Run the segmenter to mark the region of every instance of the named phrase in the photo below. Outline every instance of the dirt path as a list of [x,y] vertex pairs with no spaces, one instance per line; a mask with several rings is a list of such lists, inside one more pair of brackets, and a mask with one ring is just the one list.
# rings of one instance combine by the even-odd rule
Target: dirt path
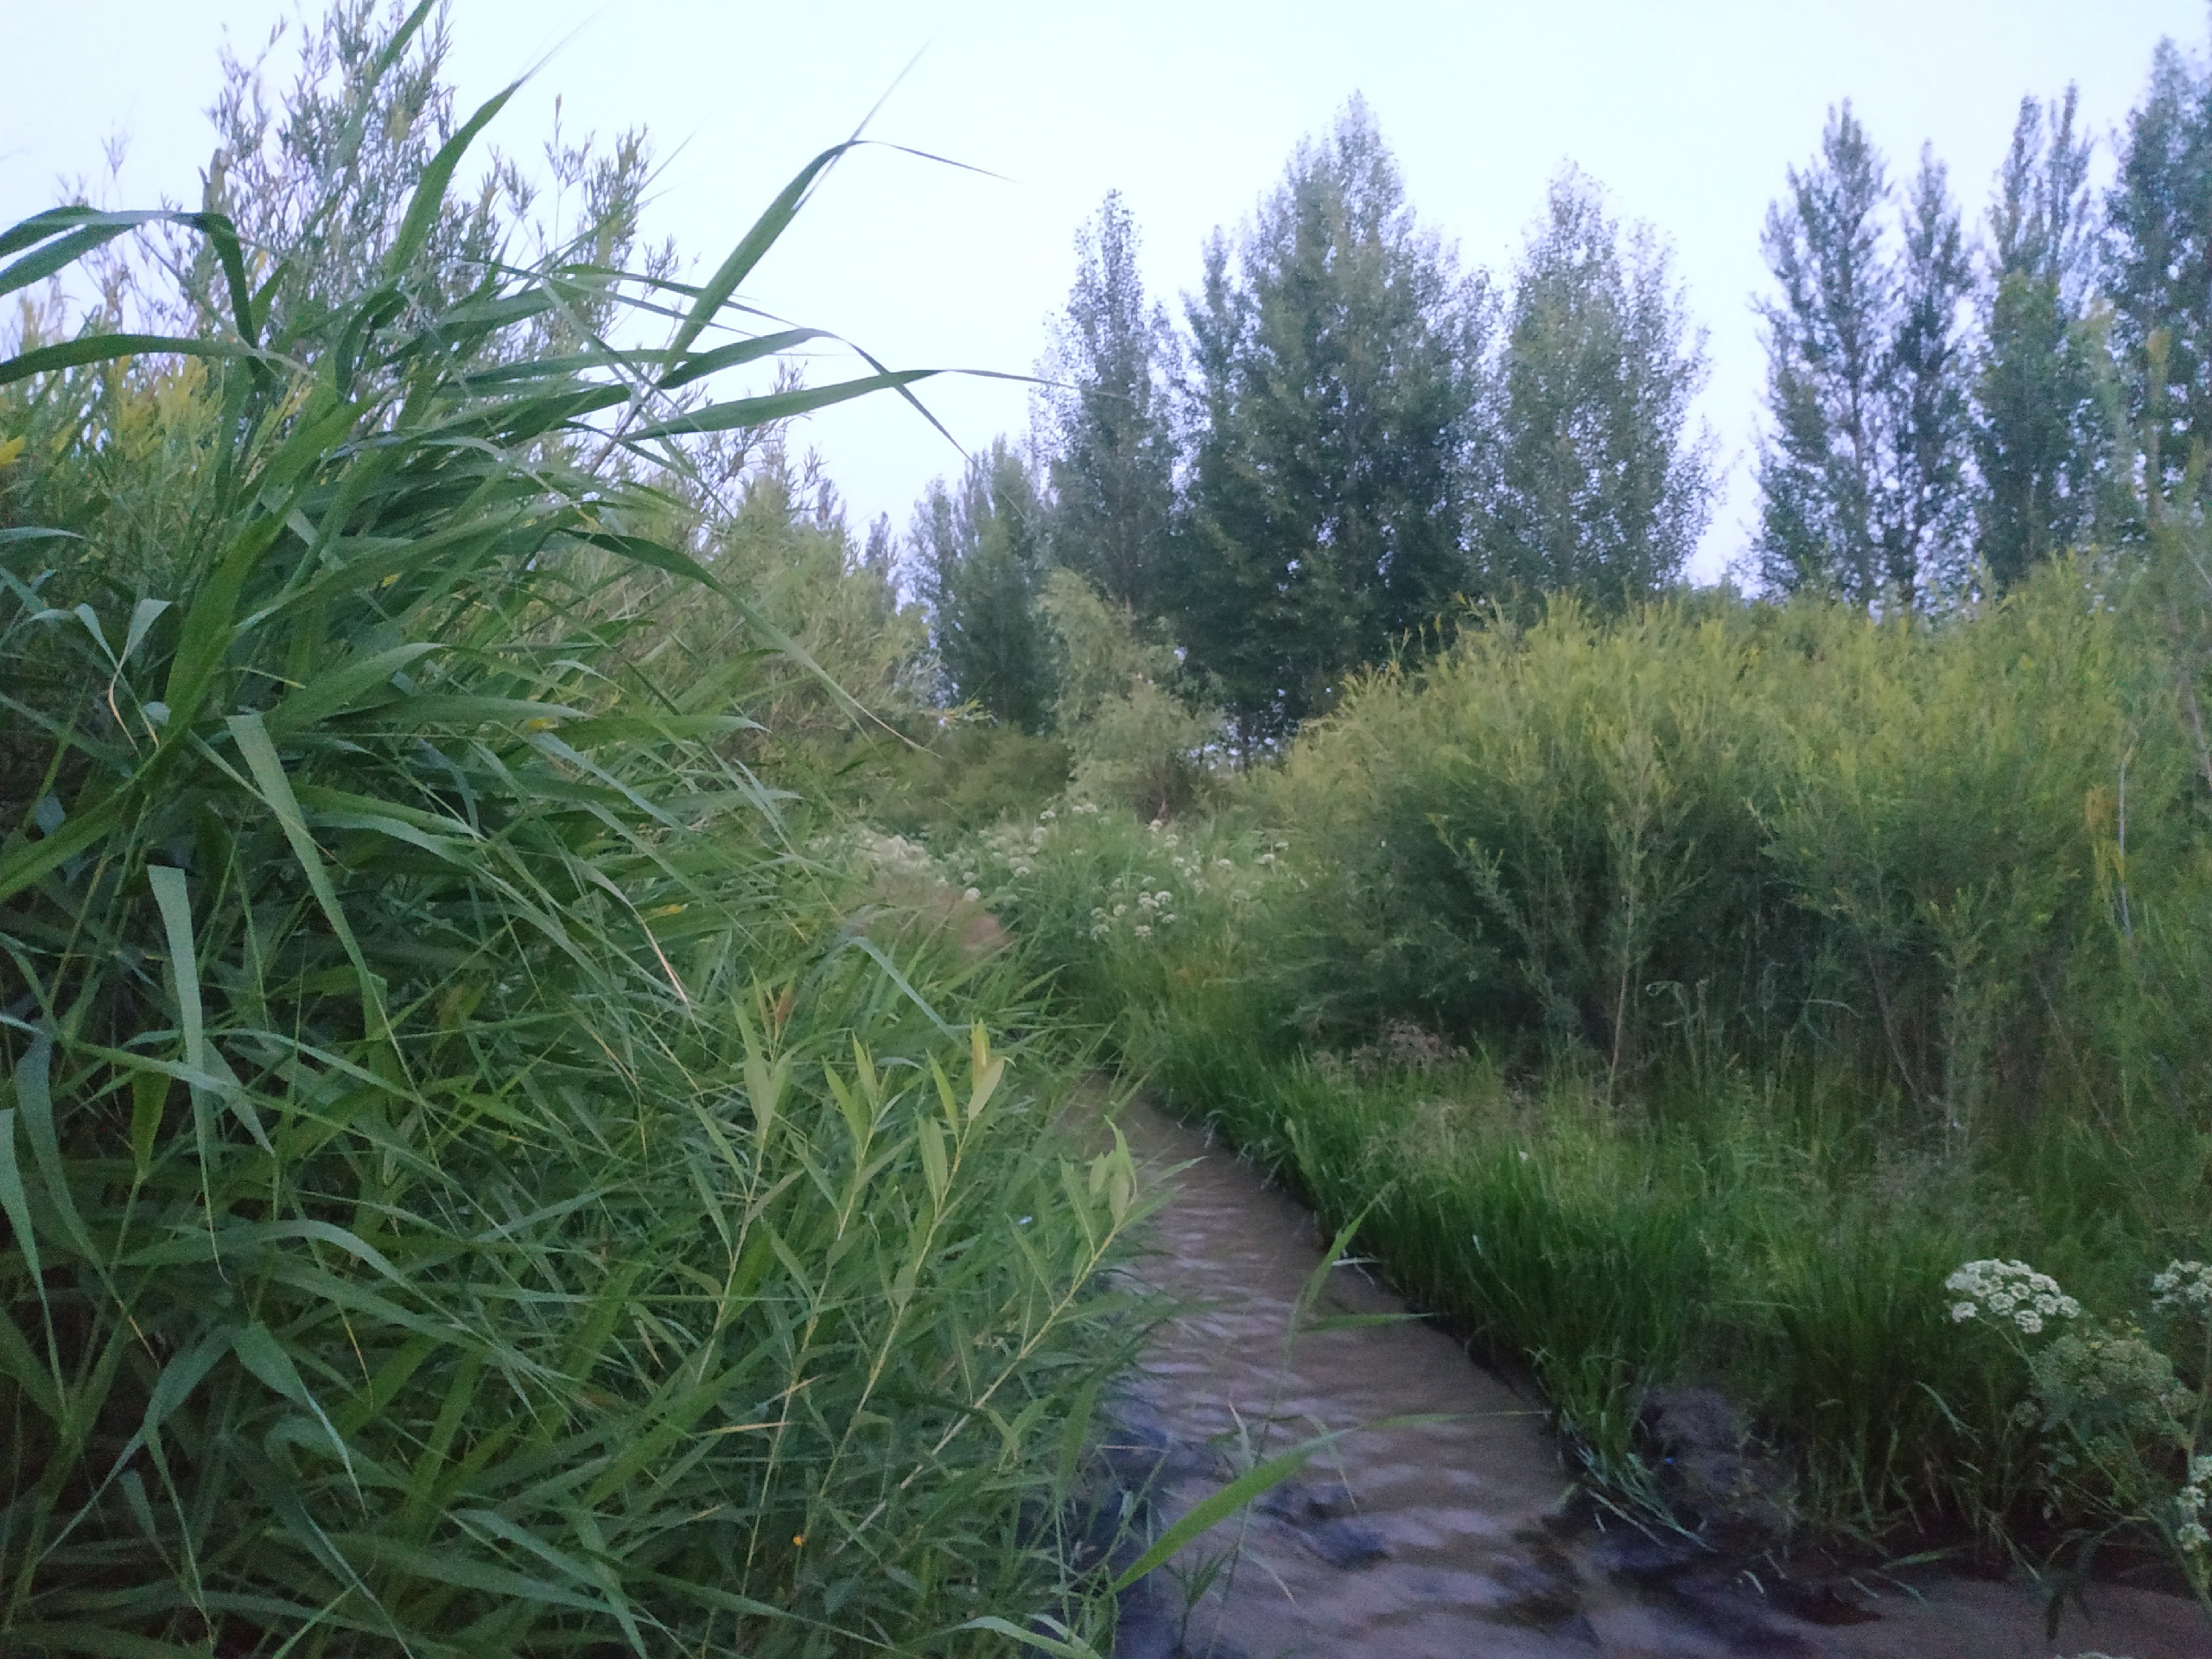
[[[1285,1327],[1323,1246],[1309,1214],[1192,1132],[1134,1103],[1118,1118],[1140,1157],[1159,1171],[1188,1161],[1160,1219],[1146,1277],[1185,1307],[1144,1357],[1137,1384],[1117,1408],[1113,1461],[1126,1487],[1149,1487],[1157,1515],[1172,1521],[1249,1464],[1242,1446],[1279,1451],[1320,1429],[1435,1414],[1446,1421],[1351,1433],[1250,1510],[1197,1539],[1126,1599],[1116,1659],[1367,1659],[1785,1656],[1840,1659],[2006,1659],[2094,1651],[2141,1659],[2212,1657],[2212,1640],[2193,1604],[2151,1592],[2107,1587],[2091,1599],[2091,1621],[2071,1611],[2056,1643],[2044,1640],[2042,1600],[2023,1587],[1945,1578],[1905,1588],[1874,1580],[1837,1598],[1825,1587],[1764,1583],[1617,1523],[1609,1532],[1562,1520],[1558,1505],[1571,1486],[1541,1413],[1430,1325],[1409,1321],[1306,1335],[1285,1355]],[[1403,1305],[1351,1268],[1332,1273],[1319,1313],[1394,1313]]]

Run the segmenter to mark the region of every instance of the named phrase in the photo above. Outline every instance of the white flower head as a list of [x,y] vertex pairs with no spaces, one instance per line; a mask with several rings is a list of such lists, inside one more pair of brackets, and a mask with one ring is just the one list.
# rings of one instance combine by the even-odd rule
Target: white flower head
[[1150,925],[1141,923],[1134,925],[1132,931],[1135,936],[1140,939],[1150,938],[1153,931]]
[[2192,1313],[2202,1318],[2212,1319],[2212,1266],[2202,1262],[2172,1261],[2166,1269],[2153,1277],[2154,1307]]
[[963,899],[969,903],[980,900],[982,895],[979,887],[969,886],[964,889]]
[[2075,1300],[2063,1293],[2055,1281],[2021,1262],[1988,1259],[1967,1263],[1946,1278],[1945,1287],[1963,1299],[1952,1304],[1949,1314],[1955,1322],[1964,1322],[1982,1311],[2028,1335],[2040,1334],[2050,1318],[2077,1318],[2082,1309]]

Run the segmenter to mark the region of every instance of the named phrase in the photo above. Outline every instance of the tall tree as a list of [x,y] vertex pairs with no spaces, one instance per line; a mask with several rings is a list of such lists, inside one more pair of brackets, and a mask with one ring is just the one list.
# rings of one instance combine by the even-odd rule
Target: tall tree
[[1480,505],[1480,561],[1493,592],[1578,590],[1600,607],[1617,607],[1649,594],[1677,576],[1708,518],[1713,491],[1710,436],[1691,430],[1690,405],[1706,375],[1703,332],[1690,325],[1664,249],[1643,226],[1624,236],[1591,182],[1571,169],[1552,184],[1545,216],[1530,234],[1507,311],[1494,381],[1496,473]]
[[1042,370],[1050,386],[1041,400],[1052,486],[1050,537],[1053,556],[1128,610],[1143,614],[1154,607],[1160,565],[1169,531],[1177,452],[1167,396],[1175,374],[1176,344],[1164,307],[1147,299],[1136,264],[1138,232],[1118,192],[1110,194],[1077,238],[1078,272]]
[[1042,501],[1023,457],[1001,438],[986,452],[971,458],[956,491],[935,480],[916,512],[910,539],[918,589],[930,613],[931,639],[951,700],[974,703],[995,720],[1035,733],[1049,723],[1054,692],[1048,638],[1038,602],[1045,573]]
[[1789,169],[1788,196],[1770,207],[1762,241],[1781,296],[1760,304],[1768,333],[1770,431],[1761,455],[1762,521],[1756,548],[1763,575],[1781,588],[1825,588],[1864,602],[1887,592],[1910,602],[1925,580],[1957,561],[1965,524],[1968,429],[1962,308],[1972,276],[1942,168],[1925,151],[1904,207],[1901,247],[1891,248],[1883,218],[1894,200],[1883,161],[1847,104],[1831,113],[1818,158],[1804,170]]
[[[2113,308],[2114,340],[2126,378],[2133,419],[2155,439],[2167,482],[2186,465],[2192,446],[2212,442],[2212,68],[2194,64],[2167,40],[2156,49],[2147,95],[2129,118],[2116,181],[2106,200],[2111,249],[2106,285]],[[2164,350],[2153,353],[2154,335]]]
[[1989,216],[1992,249],[1982,297],[1983,340],[1977,366],[1975,454],[1984,489],[1979,504],[1977,552],[1999,588],[2017,582],[2036,562],[2095,532],[2110,452],[2103,396],[2109,365],[2092,309],[2097,251],[2088,138],[2076,136],[2076,91],[2070,86],[2061,101],[2023,99]]
[[1196,441],[1185,525],[1166,594],[1176,634],[1227,708],[1243,747],[1274,741],[1332,702],[1350,672],[1382,659],[1402,637],[1444,607],[1467,582],[1465,454],[1471,435],[1487,290],[1458,276],[1452,254],[1414,221],[1395,163],[1363,104],[1352,101],[1325,142],[1304,143],[1234,248],[1218,232],[1206,251],[1202,291],[1189,302]]

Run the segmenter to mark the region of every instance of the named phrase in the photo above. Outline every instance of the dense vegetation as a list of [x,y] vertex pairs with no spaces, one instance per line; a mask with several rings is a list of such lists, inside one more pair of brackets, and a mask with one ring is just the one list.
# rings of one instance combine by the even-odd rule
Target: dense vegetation
[[[1606,1501],[1733,1546],[1964,1541],[2045,1563],[2157,1552],[2205,1591],[2212,1347],[2212,958],[2199,921],[2212,897],[2212,532],[2207,526],[2212,71],[2164,47],[2101,199],[2070,99],[2025,101],[1980,238],[1928,158],[1901,192],[1846,105],[1767,219],[1769,389],[1747,591],[1681,583],[1714,496],[1713,442],[1690,419],[1704,353],[1661,241],[1564,174],[1506,281],[1468,270],[1414,212],[1364,106],[1300,151],[1240,234],[1214,238],[1179,327],[1137,280],[1135,223],[1117,197],[1088,226],[1027,444],[996,442],[893,527],[856,537],[791,419],[912,374],[808,386],[779,355],[816,335],[736,327],[739,289],[848,145],[823,152],[703,281],[638,239],[645,138],[550,149],[550,203],[495,154],[473,195],[458,185],[499,101],[461,123],[440,85],[441,17],[348,0],[316,30],[281,108],[232,65],[200,213],[53,212],[0,236],[0,290],[22,306],[0,364],[0,1646],[35,1652],[990,1651],[1100,1641],[1109,1618],[1084,1507],[1091,1412],[1140,1327],[1105,1275],[1141,1206],[1127,1157],[1064,1141],[1058,1104],[1098,1052],[1294,1183],[1413,1292],[1539,1386]],[[1722,1396],[1742,1437],[1725,1491],[1670,1455],[1663,1402],[1694,1388]]]
[[[500,100],[458,124],[437,97],[427,6],[406,16],[343,10],[313,41],[307,86],[258,156],[279,180],[221,212],[174,216],[178,334],[124,330],[112,310],[58,338],[35,308],[0,371],[0,639],[8,837],[0,846],[0,1646],[22,1653],[1001,1651],[1018,1626],[1093,1619],[1061,1522],[1071,1513],[1090,1405],[1127,1336],[1096,1280],[1131,1212],[1126,1154],[1067,1166],[1020,984],[842,855],[788,751],[847,696],[760,607],[802,611],[840,670],[864,670],[891,638],[837,526],[795,506],[793,468],[757,444],[777,416],[872,383],[701,404],[698,377],[785,344],[727,329],[723,306],[839,150],[817,157],[702,285],[621,270],[640,165],[633,148],[579,168],[605,191],[582,235],[513,261],[528,226],[447,203],[457,168]],[[0,237],[0,290],[20,290],[116,243],[148,217],[66,208]],[[752,455],[687,444],[719,429],[751,435]]]
[[[2212,760],[2203,718],[2212,586],[2203,509],[2207,221],[2212,70],[2164,46],[2101,197],[2072,98],[2024,101],[1980,237],[1929,156],[1900,188],[1847,105],[1770,211],[1760,520],[1735,590],[1680,584],[1713,488],[1708,443],[1688,424],[1702,350],[1650,232],[1619,228],[1587,180],[1566,175],[1500,289],[1417,224],[1363,107],[1300,152],[1239,237],[1216,238],[1179,332],[1136,283],[1134,224],[1113,199],[1088,231],[1031,454],[997,450],[926,553],[940,671],[1007,745],[1059,742],[1072,767],[1064,799],[999,773],[1012,824],[938,819],[941,863],[1065,965],[1058,991],[1179,1110],[1205,1117],[1362,1236],[1402,1284],[1533,1376],[1606,1488],[1720,1540],[1853,1536],[1885,1549],[1948,1536],[2079,1564],[2118,1538],[2207,1583],[2205,1411],[2212,1296],[2204,944]],[[1752,1459],[1742,1490],[1701,1490],[1666,1440],[1664,1402],[1694,1388],[1726,1396]],[[1020,652],[946,646],[983,592]],[[1114,696],[1067,695],[1102,660],[1122,664]]]
[[[2208,899],[2202,761],[2181,712],[2155,575],[2056,566],[1971,622],[1882,624],[1837,602],[1664,604],[1604,625],[1566,606],[1531,629],[1471,634],[1417,673],[1376,677],[1211,818],[1147,826],[1108,811],[1070,813],[965,855],[1018,925],[1070,962],[1065,988],[1179,1109],[1202,1115],[1360,1235],[1402,1284],[1533,1374],[1602,1479],[1719,1535],[1842,1530],[1885,1543],[1955,1525],[2026,1539],[2126,1516],[2162,1528],[2197,1441],[2203,1341],[2184,1311],[2152,1319],[2152,1275],[2209,1246],[2202,907]],[[2065,1470],[2071,1423],[2020,1421],[2034,1380],[2003,1345],[1952,1323],[1943,1280],[1964,1262],[1992,1257],[2031,1259],[2092,1308],[2143,1319],[2179,1368],[2122,1470]],[[1657,1391],[1719,1388],[1772,1459],[1754,1491],[1701,1492],[1672,1485],[1647,1415]]]

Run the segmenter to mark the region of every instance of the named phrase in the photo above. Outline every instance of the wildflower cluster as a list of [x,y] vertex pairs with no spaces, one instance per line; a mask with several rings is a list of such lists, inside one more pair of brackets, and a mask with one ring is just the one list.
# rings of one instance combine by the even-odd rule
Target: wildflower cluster
[[2191,1313],[2212,1323],[2212,1266],[2202,1262],[2175,1261],[2152,1279],[2154,1308]]
[[[1102,906],[1092,908],[1090,934],[1094,939],[1105,939],[1125,918],[1129,921],[1131,936],[1140,940],[1150,939],[1156,926],[1163,927],[1173,925],[1179,918],[1174,908],[1176,894],[1170,887],[1154,887],[1154,876],[1140,875],[1133,899],[1119,897],[1110,908]],[[1116,894],[1128,892],[1128,877],[1115,883]]]
[[1279,841],[1268,844],[1248,862],[1218,853],[1209,860],[1205,846],[1185,849],[1180,832],[1155,819],[1147,828],[1153,855],[1143,861],[1152,868],[1123,873],[1111,881],[1102,902],[1091,908],[1090,934],[1094,940],[1106,940],[1125,927],[1129,938],[1143,942],[1179,921],[1182,906],[1209,894],[1236,906],[1250,903],[1258,896],[1255,883],[1273,874],[1289,843]]
[[[925,847],[902,836],[880,834],[864,827],[857,830],[857,844],[863,856],[878,869],[888,874],[927,880],[938,880],[938,865]],[[823,837],[810,844],[814,851],[826,852],[832,843],[832,837]]]
[[2055,1281],[2020,1262],[1988,1259],[1967,1263],[1947,1278],[1944,1287],[1963,1299],[1952,1303],[1950,1316],[1955,1322],[1971,1320],[1985,1312],[1995,1320],[2010,1322],[2021,1332],[2031,1335],[2042,1332],[2046,1320],[2055,1317],[2074,1319],[2082,1313],[2078,1301],[2063,1293]]
[[1003,823],[985,831],[965,849],[960,879],[970,887],[982,881],[993,887],[1002,887],[1006,883],[1031,877],[1051,840],[1058,813],[1049,807],[1041,812],[1036,823],[1027,826]]

